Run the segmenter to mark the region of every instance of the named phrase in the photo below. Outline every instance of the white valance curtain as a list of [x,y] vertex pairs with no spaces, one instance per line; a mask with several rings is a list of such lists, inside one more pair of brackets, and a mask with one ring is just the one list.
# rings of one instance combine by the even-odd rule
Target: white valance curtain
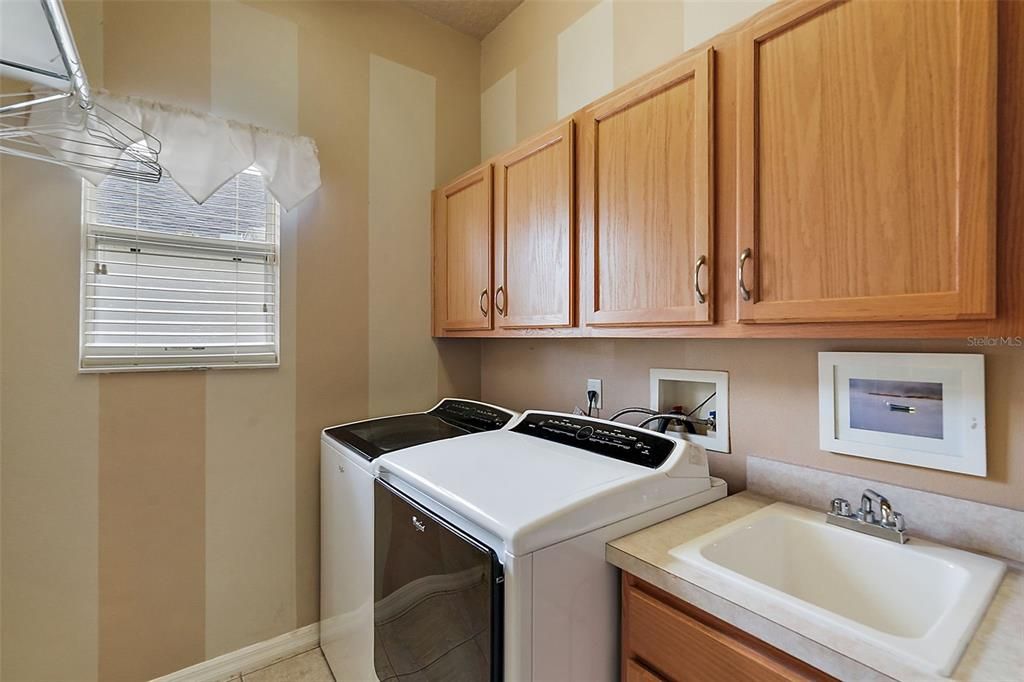
[[[285,210],[290,210],[318,189],[321,183],[317,149],[313,140],[307,137],[284,134],[259,127],[152,101],[100,92],[95,97],[96,103],[136,127],[145,131],[160,141],[159,163],[170,177],[194,200],[201,204],[224,184],[246,169],[255,166],[261,173],[268,190]],[[97,186],[107,176],[101,171],[80,169],[78,173]],[[75,114],[68,108],[68,115]]]

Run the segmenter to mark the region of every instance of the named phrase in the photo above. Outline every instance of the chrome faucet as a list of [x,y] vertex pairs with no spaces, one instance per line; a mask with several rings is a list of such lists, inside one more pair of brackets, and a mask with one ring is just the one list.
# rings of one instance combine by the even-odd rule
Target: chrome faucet
[[[908,541],[903,515],[894,511],[890,503],[885,497],[868,488],[862,493],[859,511],[852,513],[850,504],[846,499],[836,498],[832,500],[830,510],[826,516],[827,523],[902,544]],[[876,514],[874,506],[876,502],[880,511]]]

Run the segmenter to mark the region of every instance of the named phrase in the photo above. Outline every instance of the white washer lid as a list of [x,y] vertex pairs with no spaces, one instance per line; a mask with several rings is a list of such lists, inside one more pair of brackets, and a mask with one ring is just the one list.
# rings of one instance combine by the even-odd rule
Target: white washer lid
[[[515,555],[525,554],[710,487],[709,479],[671,479],[661,471],[605,457],[577,448],[509,431],[496,431],[431,443],[384,455],[377,460],[376,470],[386,480],[394,476],[503,540],[507,551]],[[678,458],[683,443],[669,459]]]

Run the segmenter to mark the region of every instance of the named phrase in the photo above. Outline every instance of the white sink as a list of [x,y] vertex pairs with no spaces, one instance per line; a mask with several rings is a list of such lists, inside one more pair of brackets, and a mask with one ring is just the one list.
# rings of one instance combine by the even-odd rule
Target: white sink
[[[725,579],[728,583],[752,590],[768,604],[792,606],[815,622],[830,629],[840,629],[867,644],[884,649],[904,663],[928,673],[949,676],[978,625],[1006,570],[1004,562],[914,539],[903,545],[827,524],[825,514],[783,503],[775,503],[669,551],[674,557]],[[913,537],[912,519],[908,530]]]

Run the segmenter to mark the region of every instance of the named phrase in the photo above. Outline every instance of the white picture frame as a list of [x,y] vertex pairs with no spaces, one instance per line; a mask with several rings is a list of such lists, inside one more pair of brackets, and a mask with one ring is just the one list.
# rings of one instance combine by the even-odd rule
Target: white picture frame
[[984,477],[987,473],[984,356],[979,354],[821,352],[819,356],[819,432],[821,449],[830,452]]

